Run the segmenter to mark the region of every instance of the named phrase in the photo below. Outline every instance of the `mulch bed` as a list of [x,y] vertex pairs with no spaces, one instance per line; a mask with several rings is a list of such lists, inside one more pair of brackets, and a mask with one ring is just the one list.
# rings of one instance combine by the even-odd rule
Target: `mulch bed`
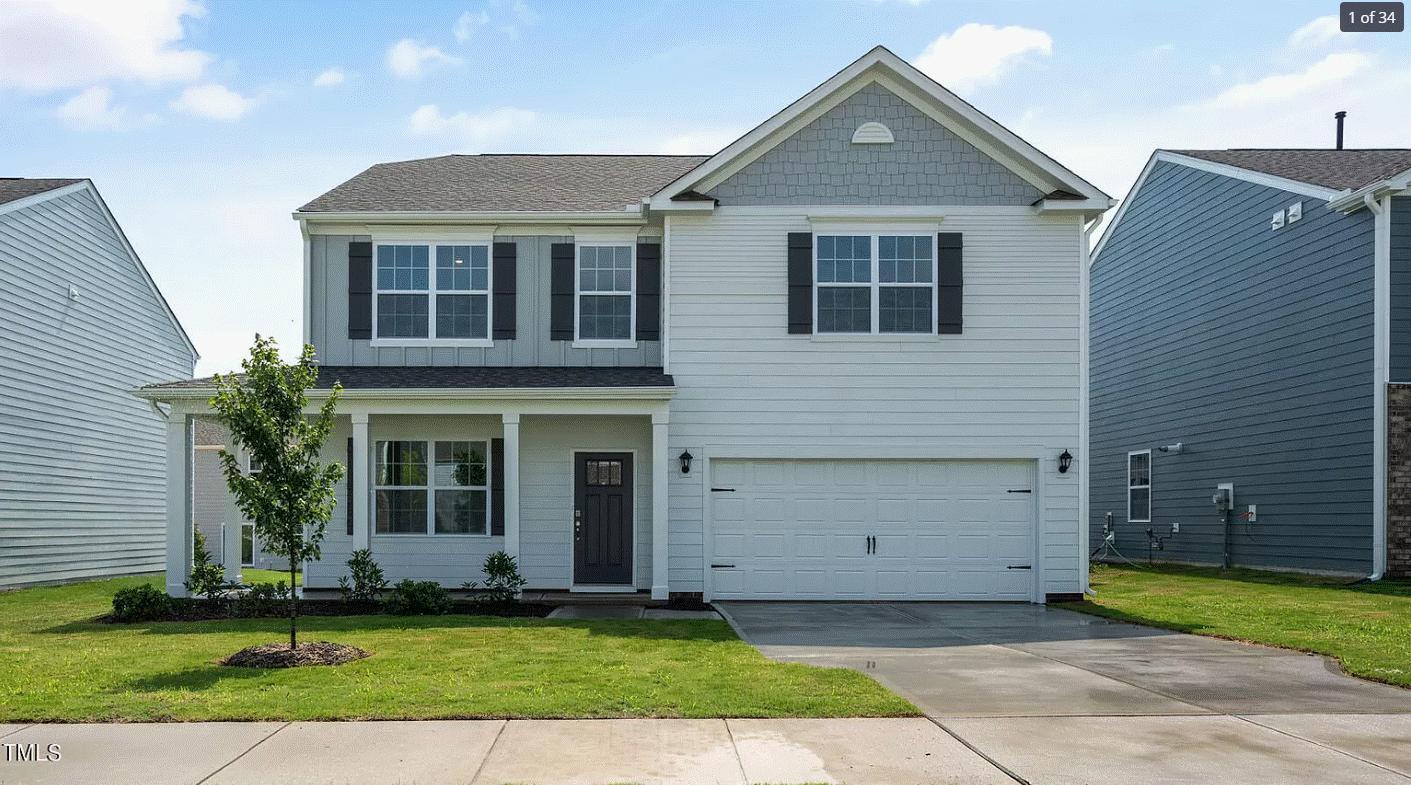
[[352,646],[324,641],[305,642],[292,651],[287,643],[274,643],[248,647],[233,654],[221,661],[225,666],[260,668],[284,668],[323,665],[338,665],[369,657],[369,652]]
[[[175,602],[171,613],[157,621],[207,621],[240,618],[288,618],[287,602],[279,601],[256,613],[244,612],[235,600],[186,599]],[[506,605],[457,600],[452,603],[450,614],[508,617],[515,618],[546,618],[557,606],[552,604],[519,602]],[[356,603],[333,599],[305,599],[298,602],[298,615],[329,617],[370,615],[385,613],[380,603]],[[97,618],[100,623],[124,624],[108,615]]]

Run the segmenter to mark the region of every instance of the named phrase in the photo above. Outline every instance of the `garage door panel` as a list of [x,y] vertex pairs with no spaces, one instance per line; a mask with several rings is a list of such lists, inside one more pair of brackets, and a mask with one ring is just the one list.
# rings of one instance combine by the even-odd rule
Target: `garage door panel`
[[[734,564],[733,568],[712,569],[712,594],[720,599],[1030,599],[1033,572],[1005,567],[1032,562],[1035,495],[1006,493],[1011,488],[1031,488],[1032,462],[895,461],[762,461],[718,460],[713,464],[712,486],[735,489],[712,497],[713,563]],[[875,537],[876,551],[868,554],[868,536]]]

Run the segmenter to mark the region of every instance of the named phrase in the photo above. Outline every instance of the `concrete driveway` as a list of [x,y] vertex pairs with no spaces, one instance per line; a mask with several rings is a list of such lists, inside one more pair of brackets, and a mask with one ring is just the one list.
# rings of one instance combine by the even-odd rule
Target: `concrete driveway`
[[1041,606],[1000,604],[717,603],[743,637],[773,659],[861,670],[915,703],[937,725],[1018,781],[1033,783],[1310,783],[1411,783],[1411,692],[1343,676],[1335,662],[1319,656],[1159,630]]

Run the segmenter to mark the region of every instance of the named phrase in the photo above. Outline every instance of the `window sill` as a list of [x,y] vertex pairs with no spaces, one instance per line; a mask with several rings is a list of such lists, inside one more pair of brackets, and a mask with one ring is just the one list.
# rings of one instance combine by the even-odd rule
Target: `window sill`
[[938,336],[934,333],[828,333],[824,334],[816,333],[811,336],[811,341],[820,342],[934,342]]
[[501,538],[505,535],[440,533],[436,534],[420,533],[412,533],[374,533],[372,537],[400,540],[457,538],[458,539],[486,539]]
[[495,342],[489,339],[372,339],[370,343],[372,348],[492,348]]
[[638,345],[635,340],[574,340],[571,345],[572,348],[579,349],[609,348],[618,349],[635,349]]

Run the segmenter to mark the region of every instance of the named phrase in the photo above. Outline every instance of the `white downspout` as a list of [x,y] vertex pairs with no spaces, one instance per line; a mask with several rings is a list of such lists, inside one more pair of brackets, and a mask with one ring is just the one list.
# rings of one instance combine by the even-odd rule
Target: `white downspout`
[[1390,228],[1389,201],[1384,205],[1369,192],[1363,196],[1363,203],[1374,217],[1374,468],[1372,535],[1372,572],[1367,577],[1368,582],[1382,580],[1386,565],[1387,497],[1387,432],[1386,395],[1389,378],[1390,318]]
[[1094,593],[1089,585],[1090,519],[1089,426],[1090,420],[1089,341],[1090,307],[1089,294],[1092,240],[1093,233],[1103,221],[1100,215],[1084,228],[1080,223],[1080,237],[1082,248],[1080,275],[1080,396],[1078,456],[1076,461],[1079,473],[1079,538],[1080,548],[1079,557],[1080,591],[1085,594]]

